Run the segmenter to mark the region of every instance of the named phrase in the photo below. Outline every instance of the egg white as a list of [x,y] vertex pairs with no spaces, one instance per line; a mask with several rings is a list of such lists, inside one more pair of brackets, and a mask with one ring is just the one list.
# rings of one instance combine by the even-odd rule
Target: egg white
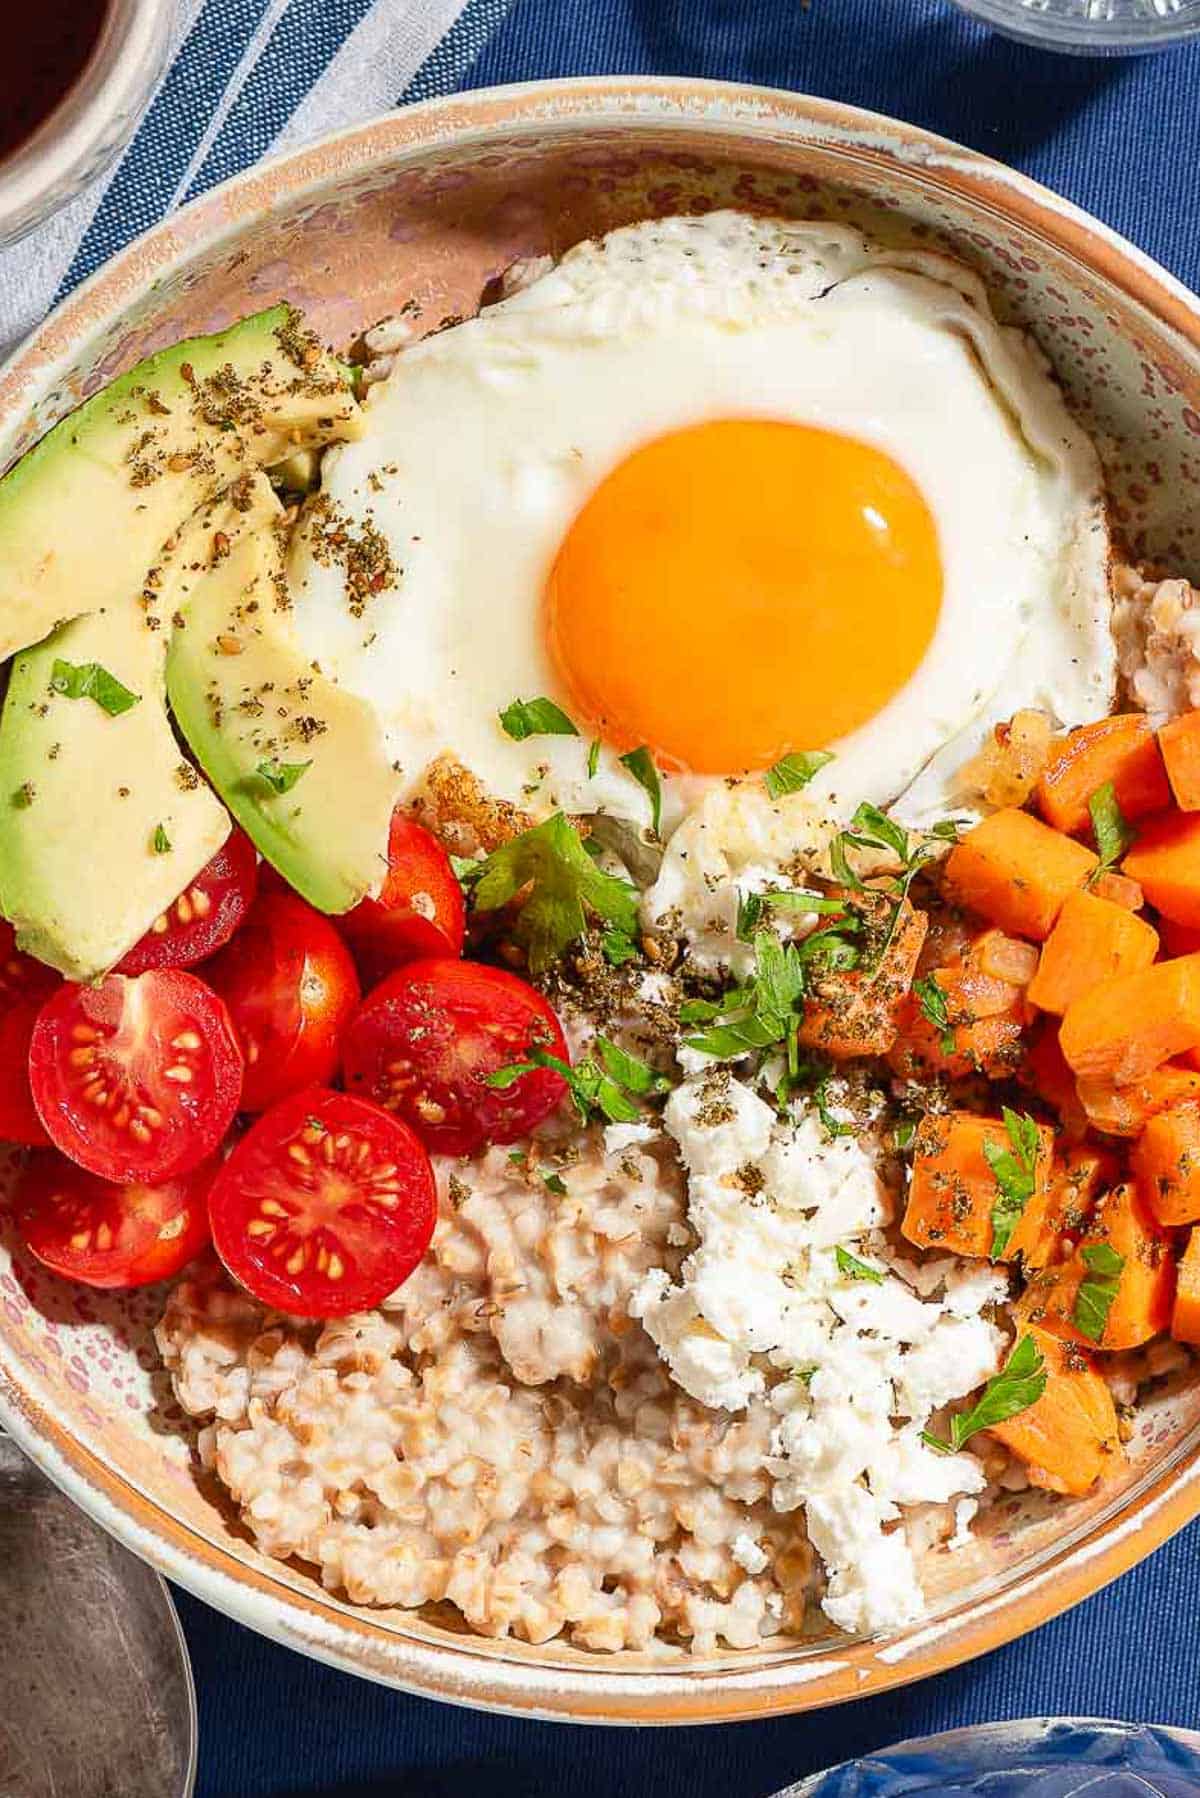
[[[713,418],[754,415],[821,426],[869,442],[891,455],[919,486],[936,522],[945,580],[940,622],[918,670],[872,719],[840,742],[810,796],[843,816],[866,798],[921,823],[954,801],[954,774],[992,720],[1033,704],[1072,724],[1105,713],[1114,695],[1115,659],[1109,623],[1108,546],[1098,459],[1028,339],[995,321],[982,286],[963,266],[931,253],[885,251],[850,229],[721,213],[638,224],[575,247],[549,272],[469,321],[408,346],[366,398],[366,434],[326,456],[322,489],[354,531],[369,519],[386,539],[401,574],[354,617],[336,564],[314,558],[310,532],[297,532],[291,566],[298,629],[321,668],[375,704],[409,789],[438,754],[454,754],[496,795],[533,812],[606,810],[644,824],[650,801],[609,750],[590,779],[586,739],[543,736],[512,742],[497,717],[514,698],[547,695],[565,705],[542,636],[543,582],[574,515],[605,475],[634,449],[665,432]],[[677,817],[715,783],[683,776],[669,783],[669,810]],[[731,641],[719,703],[736,705],[737,644]]]

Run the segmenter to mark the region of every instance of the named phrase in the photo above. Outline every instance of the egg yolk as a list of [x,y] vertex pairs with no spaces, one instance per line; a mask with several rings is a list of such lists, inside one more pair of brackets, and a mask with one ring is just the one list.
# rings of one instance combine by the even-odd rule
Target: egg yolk
[[726,774],[767,767],[789,751],[827,745],[868,721],[915,672],[935,630],[942,596],[942,573],[934,518],[915,483],[888,455],[862,441],[819,428],[783,421],[732,417],[684,428],[643,445],[613,469],[587,500],[561,545],[547,584],[545,621],[549,651],[580,725],[624,750],[646,744],[665,767]]

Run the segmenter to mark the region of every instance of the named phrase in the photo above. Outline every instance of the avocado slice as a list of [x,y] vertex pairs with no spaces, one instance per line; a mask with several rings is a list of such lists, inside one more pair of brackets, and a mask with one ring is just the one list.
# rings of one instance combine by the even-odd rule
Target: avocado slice
[[[306,657],[291,620],[282,529],[269,526],[244,533],[194,590],[171,639],[167,657],[167,689],[175,721],[208,778],[264,856],[312,905],[327,913],[342,913],[379,888],[386,872],[390,821],[401,783],[389,762],[376,712],[367,702],[339,687]],[[283,513],[263,476],[255,479],[259,505],[271,507],[278,525]]]
[[170,555],[150,575],[143,591],[68,623],[13,660],[0,726],[0,911],[16,926],[18,945],[76,981],[94,978],[114,966],[216,853],[231,827],[226,810],[179,750],[164,706],[167,635],[160,614],[177,612],[197,582],[242,530],[260,528],[276,511],[243,487],[205,507],[181,530]]
[[98,612],[125,602],[175,528],[244,473],[275,464],[294,452],[360,434],[361,417],[345,368],[306,331],[299,313],[284,304],[244,319],[223,332],[181,342],[144,360],[62,420],[0,480],[0,659],[8,657],[85,611]]

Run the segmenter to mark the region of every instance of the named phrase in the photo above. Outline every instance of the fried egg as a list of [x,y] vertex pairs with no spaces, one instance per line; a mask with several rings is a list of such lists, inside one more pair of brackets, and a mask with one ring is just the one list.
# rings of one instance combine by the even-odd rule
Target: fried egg
[[[992,721],[1034,704],[1070,724],[1105,713],[1114,694],[1115,660],[1109,623],[1108,544],[1098,458],[1027,337],[998,323],[975,276],[939,254],[885,250],[849,228],[721,213],[640,223],[574,247],[555,265],[476,317],[406,346],[367,397],[365,436],[327,454],[320,498],[294,540],[291,568],[298,628],[322,669],[374,703],[408,788],[437,756],[455,756],[497,796],[533,813],[608,811],[644,824],[650,799],[619,757],[644,744],[667,776],[668,810],[679,817],[715,783],[763,770],[794,750],[832,750],[810,796],[845,816],[864,798],[920,822],[953,801],[954,774]],[[515,699],[551,698],[580,733],[512,739],[499,716]],[[372,546],[376,580],[351,580],[340,542]]]

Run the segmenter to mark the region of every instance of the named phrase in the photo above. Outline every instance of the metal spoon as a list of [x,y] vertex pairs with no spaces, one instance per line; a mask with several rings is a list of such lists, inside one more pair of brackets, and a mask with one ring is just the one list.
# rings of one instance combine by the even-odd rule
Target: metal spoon
[[190,1667],[174,1607],[160,1577],[105,1534],[26,1460],[9,1438],[0,1433],[0,1798],[188,1798],[193,1791],[196,1750],[196,1707]]

